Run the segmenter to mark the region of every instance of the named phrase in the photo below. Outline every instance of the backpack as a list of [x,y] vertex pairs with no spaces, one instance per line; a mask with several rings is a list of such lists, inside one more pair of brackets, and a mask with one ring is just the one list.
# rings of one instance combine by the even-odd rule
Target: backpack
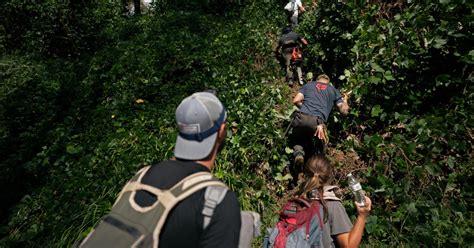
[[274,227],[268,230],[268,235],[264,240],[263,248],[267,248],[305,248],[320,247],[322,246],[323,224],[323,210],[318,201],[314,201],[308,202],[308,200],[301,198],[296,198],[287,202],[281,211],[279,216],[279,220]]
[[[150,167],[148,166],[139,171],[125,186],[122,190],[113,206],[111,211],[103,218],[82,242],[78,247],[153,247],[158,248],[160,233],[167,217],[170,212],[177,203],[201,189],[206,188],[205,195],[205,201],[202,213],[204,216],[204,224],[203,229],[205,229],[209,224],[215,208],[224,198],[228,189],[226,185],[215,178],[208,172],[203,172],[195,173],[183,179],[171,188],[167,190],[162,190],[146,184],[142,184],[141,180]],[[156,196],[156,201],[153,205],[145,207],[139,206],[134,200],[136,192],[140,190],[144,190]]]
[[301,61],[302,59],[302,53],[300,49],[298,48],[300,47],[294,47],[292,51],[291,60],[294,61]]
[[253,240],[256,237],[260,235],[260,227],[261,225],[260,216],[258,213],[250,211],[241,211],[241,225],[239,241],[239,248],[250,248]]
[[285,10],[291,12],[291,14],[294,10],[296,2],[296,0],[292,0],[286,4],[284,8]]

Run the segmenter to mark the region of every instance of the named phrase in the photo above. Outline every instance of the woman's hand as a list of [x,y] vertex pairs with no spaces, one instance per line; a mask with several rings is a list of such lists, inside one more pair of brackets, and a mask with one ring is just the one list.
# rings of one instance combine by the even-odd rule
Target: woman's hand
[[371,210],[371,204],[372,206],[371,199],[369,197],[365,196],[365,206],[363,207],[360,206],[359,203],[355,202],[355,204],[357,209],[358,215],[362,216],[366,216],[365,217],[369,215]]

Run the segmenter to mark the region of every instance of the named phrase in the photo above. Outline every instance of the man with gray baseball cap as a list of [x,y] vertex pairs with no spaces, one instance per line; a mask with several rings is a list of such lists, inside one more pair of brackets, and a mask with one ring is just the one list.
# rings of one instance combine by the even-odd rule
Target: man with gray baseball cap
[[239,244],[239,237],[241,226],[241,214],[237,197],[225,184],[213,177],[211,173],[217,156],[224,143],[226,136],[226,111],[223,105],[215,95],[209,92],[198,92],[184,99],[176,109],[176,118],[178,129],[178,135],[174,151],[175,159],[160,162],[152,166],[148,166],[139,171],[123,188],[110,213],[105,216],[82,242],[80,247],[230,247],[237,248]]
[[222,146],[224,139],[218,139],[221,127],[225,139],[225,128],[226,112],[224,107],[217,97],[213,94],[208,92],[200,92],[192,95],[183,100],[176,110],[176,119],[179,131],[175,148],[175,157],[179,159],[190,160],[201,160],[207,158],[211,153],[215,145]]
[[[205,172],[211,172],[218,154],[224,143],[226,136],[226,120],[227,114],[224,106],[216,96],[209,92],[197,92],[181,101],[176,110],[176,120],[178,128],[178,134],[174,150],[175,160],[164,161],[154,166],[144,175],[142,182],[160,189],[170,189],[184,178],[196,173]],[[167,218],[159,238],[160,247],[237,247],[239,242],[239,236],[241,224],[239,203],[235,194],[226,187],[220,187],[224,192],[209,191],[210,187],[206,187],[192,194],[177,204]],[[151,206],[154,202],[153,197],[145,191],[137,192],[135,199],[142,207]],[[217,195],[217,199],[208,199],[210,195]]]

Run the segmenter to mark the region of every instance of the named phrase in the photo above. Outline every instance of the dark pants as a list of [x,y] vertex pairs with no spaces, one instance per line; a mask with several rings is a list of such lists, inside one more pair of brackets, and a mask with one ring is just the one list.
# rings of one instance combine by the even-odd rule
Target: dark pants
[[[283,57],[285,61],[286,71],[286,79],[290,82],[292,83],[294,78],[294,73],[291,67],[292,60],[292,55],[293,49],[291,48],[289,49],[285,49],[283,52]],[[296,66],[296,71],[298,79],[297,79],[299,84],[303,85],[303,78],[302,76],[301,61],[294,63],[295,68]]]
[[[302,155],[304,157],[304,161],[308,161],[309,158],[315,154],[326,154],[326,144],[321,140],[314,136],[317,126],[324,123],[324,121],[318,117],[302,113],[296,110],[293,114],[294,115],[293,124],[293,130],[289,138],[290,145],[293,149],[293,155],[295,159],[297,155]],[[290,172],[293,179],[290,183],[290,189],[298,185],[298,181],[300,173],[302,173],[304,168],[295,166],[294,164],[290,164]],[[294,159],[291,161],[294,162]]]
[[[319,124],[324,124],[324,121],[318,117],[310,115],[298,111],[294,113],[293,128],[292,133],[290,137],[290,145],[293,149],[293,153],[294,157],[300,154],[304,156],[306,162],[312,155],[316,154],[325,153],[326,146],[325,146],[324,142],[314,136],[316,129]],[[293,168],[296,169],[295,173],[299,174],[302,168]]]
[[299,17],[300,15],[295,16],[294,17],[293,12],[288,12],[287,17],[288,23],[292,26],[290,27],[295,28],[297,26],[298,26]]

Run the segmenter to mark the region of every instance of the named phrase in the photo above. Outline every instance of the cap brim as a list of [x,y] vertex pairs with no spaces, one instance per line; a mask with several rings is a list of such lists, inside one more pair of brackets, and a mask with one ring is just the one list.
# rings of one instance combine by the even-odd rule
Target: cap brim
[[178,135],[175,147],[174,153],[176,158],[180,159],[191,160],[200,160],[205,158],[209,155],[213,148],[216,140],[218,132],[216,132],[202,141],[187,140]]

